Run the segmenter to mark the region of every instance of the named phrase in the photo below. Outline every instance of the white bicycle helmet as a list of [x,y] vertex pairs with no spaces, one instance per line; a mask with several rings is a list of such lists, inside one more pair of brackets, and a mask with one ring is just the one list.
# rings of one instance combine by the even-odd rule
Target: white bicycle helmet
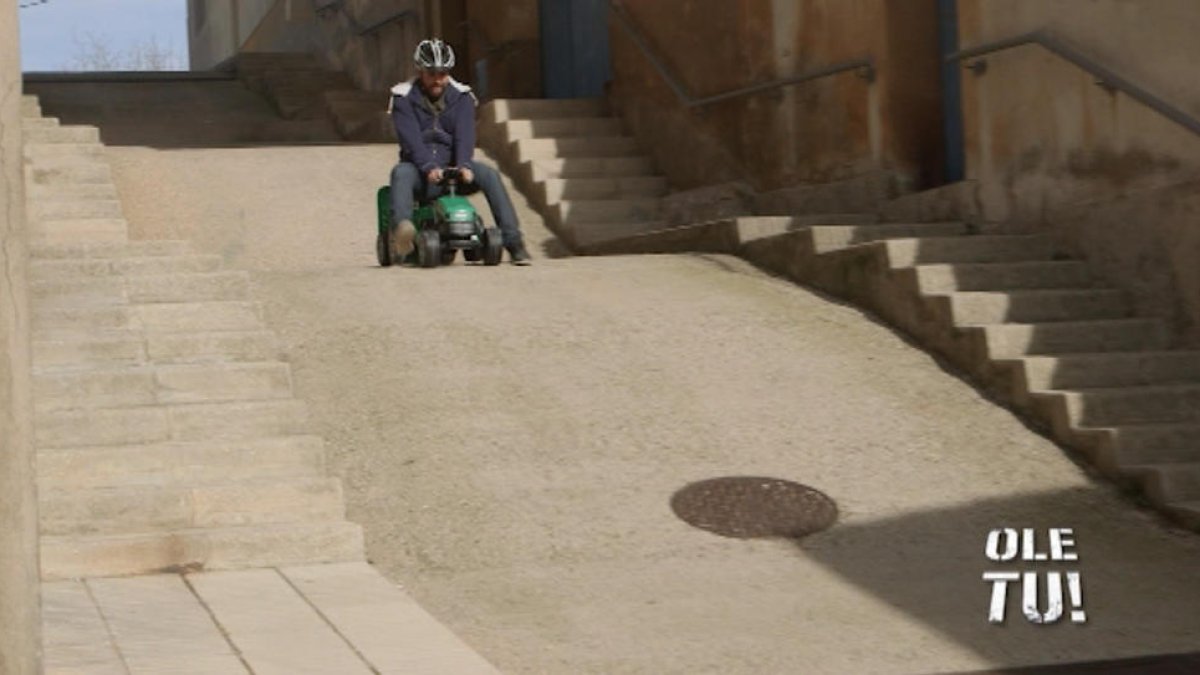
[[424,70],[449,71],[455,64],[455,55],[453,49],[441,40],[436,38],[421,41],[414,52],[414,62],[417,67]]

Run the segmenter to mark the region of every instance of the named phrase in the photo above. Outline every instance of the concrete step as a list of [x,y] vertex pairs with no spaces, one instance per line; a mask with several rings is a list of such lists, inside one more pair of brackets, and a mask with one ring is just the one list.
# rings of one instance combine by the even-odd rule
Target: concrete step
[[23,95],[21,99],[21,113],[23,117],[39,117],[41,113],[40,103],[37,97],[29,95]]
[[56,128],[60,126],[59,119],[52,117],[42,117],[23,117],[21,122],[23,130],[37,129]]
[[292,390],[290,367],[278,362],[242,363],[166,364],[100,368],[84,370],[40,370],[34,377],[35,409],[40,412],[86,408],[108,408],[145,405],[291,398]]
[[629,221],[634,222],[646,222],[655,220],[659,217],[660,199],[645,199],[613,200],[582,200],[560,201],[552,206],[549,216],[556,223],[600,223]]
[[93,337],[53,340],[34,340],[32,346],[34,369],[90,365],[131,365],[145,363],[148,357],[146,341],[142,336],[130,334],[125,336]]
[[244,301],[197,301],[199,302],[158,303],[109,307],[35,307],[33,311],[33,328],[36,334],[57,331],[85,331],[140,330],[151,332],[245,331],[262,329],[262,306],[258,302]]
[[363,560],[363,536],[360,526],[342,521],[327,521],[221,528],[206,528],[125,535],[106,535],[62,537],[44,536],[41,540],[41,563],[43,580],[52,580],[84,577],[147,574],[175,570],[214,570],[357,561]]
[[143,444],[173,441],[226,440],[304,434],[309,433],[307,409],[303,402],[293,399],[164,405],[138,407],[105,408],[36,413],[37,448],[44,449]]
[[29,143],[24,146],[24,156],[33,161],[35,165],[43,161],[60,161],[74,159],[89,159],[93,161],[106,161],[106,146],[98,142],[70,143],[66,142],[48,143]]
[[80,184],[61,184],[55,185],[35,184],[28,186],[26,196],[29,201],[40,202],[55,200],[118,200],[119,196],[116,187],[111,183],[84,183]]
[[276,479],[322,477],[324,468],[324,441],[318,436],[298,435],[227,441],[196,441],[108,447],[90,447],[42,451],[37,455],[38,489],[64,490],[144,486],[153,487],[215,485],[228,483],[232,477],[250,481]]
[[1039,323],[1127,318],[1131,311],[1122,292],[1112,289],[1052,289],[985,292],[958,292],[946,295],[931,296],[930,300],[939,303],[949,319],[957,326],[977,326],[1008,323]]
[[44,490],[39,493],[39,523],[42,535],[55,536],[135,533],[148,531],[338,520],[345,517],[339,480],[319,477],[234,482],[221,485],[187,486],[144,486],[57,490]]
[[1023,289],[1086,288],[1093,284],[1086,264],[1079,261],[1033,261],[1034,262],[986,263],[979,264],[967,263],[920,265],[915,268],[920,290],[926,294],[948,293],[958,291],[994,291]]
[[636,157],[618,157],[551,159],[541,159],[522,164],[522,171],[530,183],[534,183],[556,178],[606,178],[647,177],[655,175],[650,158],[638,156]]
[[584,137],[615,137],[624,134],[620,119],[609,117],[575,117],[560,119],[526,119],[510,120],[504,123],[504,130],[507,141],[512,142],[520,139]]
[[622,221],[605,223],[599,222],[593,222],[574,224],[567,224],[560,228],[566,235],[573,246],[584,248],[602,242],[666,228],[666,223],[661,221]]
[[607,137],[563,138],[533,138],[514,141],[511,146],[512,157],[519,163],[542,159],[573,158],[634,157],[642,153],[635,138],[625,136]]
[[1191,500],[1187,501],[1180,501],[1171,503],[1165,506],[1165,510],[1180,523],[1186,527],[1193,529],[1200,529],[1200,500]]
[[209,274],[219,271],[222,263],[221,257],[214,255],[189,254],[185,255],[155,255],[105,258],[49,259],[32,260],[29,267],[30,280],[37,281],[88,278],[112,275],[145,276],[184,274]]
[[247,300],[249,292],[249,274],[243,271],[223,271],[208,273],[160,275],[132,275],[123,277],[130,301],[134,303],[177,303],[191,301],[224,301]]
[[344,88],[324,92],[323,96],[330,104],[344,104],[351,105],[358,104],[372,107],[377,110],[386,110],[392,95],[390,91],[372,91],[353,88]]
[[821,253],[842,249],[850,246],[865,243],[890,239],[920,237],[947,237],[967,234],[968,226],[962,223],[948,222],[946,223],[911,223],[859,224],[845,225],[841,224],[819,225],[810,226],[814,252]]
[[26,144],[56,144],[60,143],[73,144],[89,144],[102,142],[98,128],[91,126],[73,126],[40,125],[32,127],[25,127],[23,135]]
[[1200,383],[1069,390],[1047,390],[1031,392],[1032,397],[1040,403],[1049,403],[1065,411],[1069,424],[1074,427],[1103,427],[1152,423],[1200,423]]
[[37,259],[66,259],[177,256],[189,255],[191,251],[190,242],[178,240],[131,240],[122,244],[90,244],[72,243],[35,245],[29,247],[30,257]]
[[66,199],[58,197],[30,199],[28,205],[28,214],[30,219],[36,221],[45,221],[87,219],[119,219],[123,218],[120,201],[113,199],[98,199],[94,198],[84,199]]
[[128,224],[120,215],[112,217],[43,218],[31,221],[29,230],[31,245],[49,244],[83,243],[98,244],[122,244],[128,241]]
[[1113,463],[1119,466],[1200,461],[1200,424],[1161,423],[1121,425],[1112,428],[1111,459]]
[[27,184],[32,185],[92,184],[113,184],[113,179],[109,165],[102,158],[94,157],[77,158],[71,157],[58,159],[40,160],[33,165],[26,165],[25,172]]
[[1023,368],[1024,377],[1030,389],[1066,389],[1132,386],[1200,381],[1200,351],[1167,351],[1163,352],[1135,352],[1026,357],[1012,363]]
[[1200,501],[1200,461],[1188,463],[1138,465],[1123,467],[1126,474],[1141,481],[1143,489],[1154,503],[1164,505],[1180,502]]
[[319,67],[319,63],[313,54],[304,52],[240,52],[237,56],[235,64],[239,71],[244,68],[301,68],[306,69]]
[[885,242],[891,266],[897,268],[933,263],[981,263],[1050,260],[1054,253],[1052,237],[1042,235],[1001,235],[991,236],[978,235],[955,237],[936,237],[892,240]]
[[538,119],[589,118],[602,117],[608,114],[603,99],[497,99],[490,102],[481,109],[480,113],[483,123],[496,123],[511,120]]
[[537,196],[542,205],[550,205],[566,200],[636,199],[664,196],[668,192],[666,177],[656,176],[639,176],[627,178],[585,178],[551,179],[541,182],[537,187]]
[[1167,341],[1165,327],[1160,321],[1151,319],[1117,319],[1113,320],[1025,324],[990,325],[964,329],[965,331],[981,333],[986,343],[989,357],[993,359],[1007,359],[1030,355],[1049,355],[1079,353],[1151,351],[1164,349]]
[[111,276],[91,279],[34,280],[29,282],[29,295],[34,307],[70,307],[89,306],[93,307],[123,305],[129,301],[122,277]]

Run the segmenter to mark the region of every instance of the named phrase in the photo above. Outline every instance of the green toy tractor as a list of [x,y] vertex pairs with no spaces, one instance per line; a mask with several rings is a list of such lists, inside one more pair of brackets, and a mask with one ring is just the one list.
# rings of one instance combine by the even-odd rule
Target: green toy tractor
[[498,228],[485,226],[482,219],[467,199],[457,194],[457,187],[461,179],[460,170],[453,168],[444,169],[442,183],[448,189],[445,194],[431,201],[426,199],[421,189],[411,219],[417,230],[414,249],[404,260],[393,260],[391,250],[391,186],[382,186],[377,193],[378,232],[376,250],[379,264],[385,268],[394,264],[406,264],[429,268],[451,264],[459,250],[463,251],[463,258],[470,263],[482,261],[484,265],[492,266],[500,264],[503,253],[503,236]]

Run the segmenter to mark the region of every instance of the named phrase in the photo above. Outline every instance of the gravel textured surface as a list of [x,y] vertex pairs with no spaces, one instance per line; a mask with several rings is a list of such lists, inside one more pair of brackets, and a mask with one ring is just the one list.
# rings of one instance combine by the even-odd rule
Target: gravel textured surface
[[[552,239],[516,193],[536,261],[531,268],[378,269],[373,261],[373,193],[389,172],[395,150],[384,145],[164,151],[130,146],[110,150],[131,230],[139,237],[184,237],[248,270],[293,363],[296,386],[328,442],[331,467],[345,482],[350,518],[365,525],[370,559],[499,668],[512,673],[916,673],[1193,650],[1200,641],[1200,538],[1171,529],[1080,469],[1066,453],[864,314],[721,256],[548,258]],[[801,541],[728,539],[691,527],[674,516],[670,497],[691,482],[728,475],[769,476],[810,485],[837,501],[838,523]],[[1082,569],[1088,623],[1033,626],[1020,613],[1019,588],[1011,589],[1007,624],[990,626],[984,571],[1028,569],[985,559],[984,542],[990,528],[1074,527],[1079,563],[1030,563],[1032,570]]]

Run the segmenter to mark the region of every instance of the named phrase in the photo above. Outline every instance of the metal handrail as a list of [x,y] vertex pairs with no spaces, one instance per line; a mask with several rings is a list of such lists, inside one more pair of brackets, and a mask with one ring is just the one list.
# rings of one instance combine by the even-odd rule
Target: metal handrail
[[623,6],[621,0],[609,0],[613,13],[630,37],[666,82],[684,106],[688,108],[698,108],[722,101],[807,82],[846,72],[854,71],[869,82],[873,82],[875,75],[875,67],[871,57],[856,59],[816,69],[794,76],[732,90],[713,95],[698,98],[689,93],[680,80],[674,75],[636,27]]
[[[1035,44],[1086,71],[1097,78],[1097,84],[1111,91],[1120,91],[1170,120],[1200,136],[1200,121],[1187,113],[1117,74],[1048,31],[1039,30],[1033,32],[984,44],[959,51],[946,57],[946,62],[961,61],[1026,45]],[[967,66],[981,73],[986,72],[986,60],[981,59]]]

